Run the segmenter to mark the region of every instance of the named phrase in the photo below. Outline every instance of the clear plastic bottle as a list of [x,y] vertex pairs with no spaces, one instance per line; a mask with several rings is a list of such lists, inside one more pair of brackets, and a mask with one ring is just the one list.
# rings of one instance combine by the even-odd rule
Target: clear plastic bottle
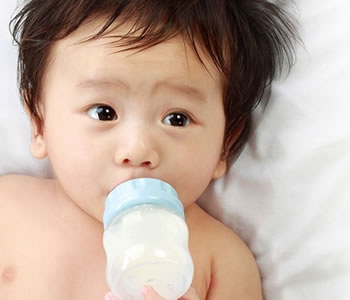
[[176,191],[168,184],[158,179],[140,178],[125,182],[115,188],[107,197],[104,215],[104,230],[103,242],[107,258],[107,266],[106,275],[109,286],[115,296],[122,300],[143,300],[142,289],[145,285],[152,286],[165,300],[174,300],[180,298],[190,287],[193,277],[193,264],[188,245],[188,229],[184,219],[184,209],[181,202],[178,198]]

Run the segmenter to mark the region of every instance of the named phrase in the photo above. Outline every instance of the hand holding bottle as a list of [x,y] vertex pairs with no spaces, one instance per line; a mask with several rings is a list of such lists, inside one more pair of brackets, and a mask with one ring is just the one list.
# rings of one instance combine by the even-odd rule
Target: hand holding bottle
[[[166,300],[160,296],[155,292],[153,288],[149,287],[145,287],[143,290],[144,300]],[[194,288],[190,288],[179,300],[200,300],[200,299],[196,292]],[[107,294],[104,299],[107,300],[118,300],[120,299],[116,298],[111,292]]]

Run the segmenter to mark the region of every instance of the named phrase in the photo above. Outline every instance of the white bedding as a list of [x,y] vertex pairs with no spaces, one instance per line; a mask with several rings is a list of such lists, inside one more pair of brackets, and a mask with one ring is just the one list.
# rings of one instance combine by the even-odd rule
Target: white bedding
[[[272,90],[271,101],[262,117],[257,110],[254,132],[246,148],[227,176],[211,186],[200,202],[202,206],[235,230],[244,238],[254,253],[261,271],[266,300],[350,300],[350,95],[350,2],[346,0],[320,1],[312,0],[294,0],[299,8],[297,14],[304,46],[297,49],[297,64],[285,80],[275,82]],[[16,86],[16,68],[15,49],[11,43],[7,24],[17,0],[0,0],[0,13],[0,174],[23,173],[41,176],[51,176],[48,161],[36,161],[31,158],[29,150],[29,123],[20,104]]]
[[297,56],[298,62],[286,80],[274,84],[271,97],[271,102],[262,118],[256,113],[256,129],[247,147],[226,178],[212,187],[202,202],[209,211],[241,234],[246,240],[256,256],[262,275],[266,300],[350,300],[350,95],[350,2],[339,0],[327,1],[301,0],[295,2],[299,7],[300,32],[305,46],[298,48]]

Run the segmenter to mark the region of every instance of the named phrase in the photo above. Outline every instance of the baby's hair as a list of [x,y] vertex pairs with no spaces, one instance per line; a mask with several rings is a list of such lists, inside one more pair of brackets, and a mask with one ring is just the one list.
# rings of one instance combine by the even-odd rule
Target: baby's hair
[[122,37],[118,44],[141,51],[176,36],[181,36],[188,45],[194,50],[201,62],[203,62],[199,53],[204,53],[210,58],[222,75],[224,84],[223,97],[226,123],[223,155],[228,159],[236,157],[247,141],[251,126],[252,112],[262,98],[265,91],[270,85],[273,78],[285,67],[290,68],[294,61],[295,26],[282,8],[268,0],[29,0],[24,3],[21,9],[11,22],[13,38],[19,46],[18,75],[22,99],[39,129],[43,120],[40,110],[40,99],[44,75],[48,64],[50,49],[55,42],[66,37],[84,23],[94,18],[106,17],[101,30],[91,39],[100,37],[114,29],[116,25],[131,24],[131,30]]

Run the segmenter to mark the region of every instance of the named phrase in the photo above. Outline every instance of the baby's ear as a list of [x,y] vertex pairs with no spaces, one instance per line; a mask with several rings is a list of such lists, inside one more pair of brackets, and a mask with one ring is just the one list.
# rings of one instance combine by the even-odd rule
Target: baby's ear
[[236,128],[231,134],[228,138],[227,145],[224,146],[223,152],[220,159],[217,164],[216,169],[213,175],[213,179],[217,179],[225,175],[225,174],[227,170],[227,165],[231,163],[232,163],[232,159],[230,158],[228,154],[228,150],[232,148],[237,141],[239,139],[243,132],[247,123],[247,119],[243,118],[239,123]]
[[[46,146],[44,138],[44,123],[42,119],[35,119],[28,105],[28,101],[26,101],[27,93],[24,89],[21,92],[23,100],[24,106],[24,108],[27,114],[31,124],[31,152],[33,157],[38,159],[42,159],[46,157],[47,153]],[[42,112],[42,108],[41,106],[41,110]]]
[[39,121],[31,119],[32,130],[31,139],[31,152],[34,158],[41,159],[45,158],[47,155],[47,150],[45,141],[44,136],[44,132],[43,121]]
[[227,163],[226,159],[222,158],[220,158],[220,160],[218,162],[212,178],[213,179],[215,180],[218,179],[224,175],[225,175],[227,168]]

